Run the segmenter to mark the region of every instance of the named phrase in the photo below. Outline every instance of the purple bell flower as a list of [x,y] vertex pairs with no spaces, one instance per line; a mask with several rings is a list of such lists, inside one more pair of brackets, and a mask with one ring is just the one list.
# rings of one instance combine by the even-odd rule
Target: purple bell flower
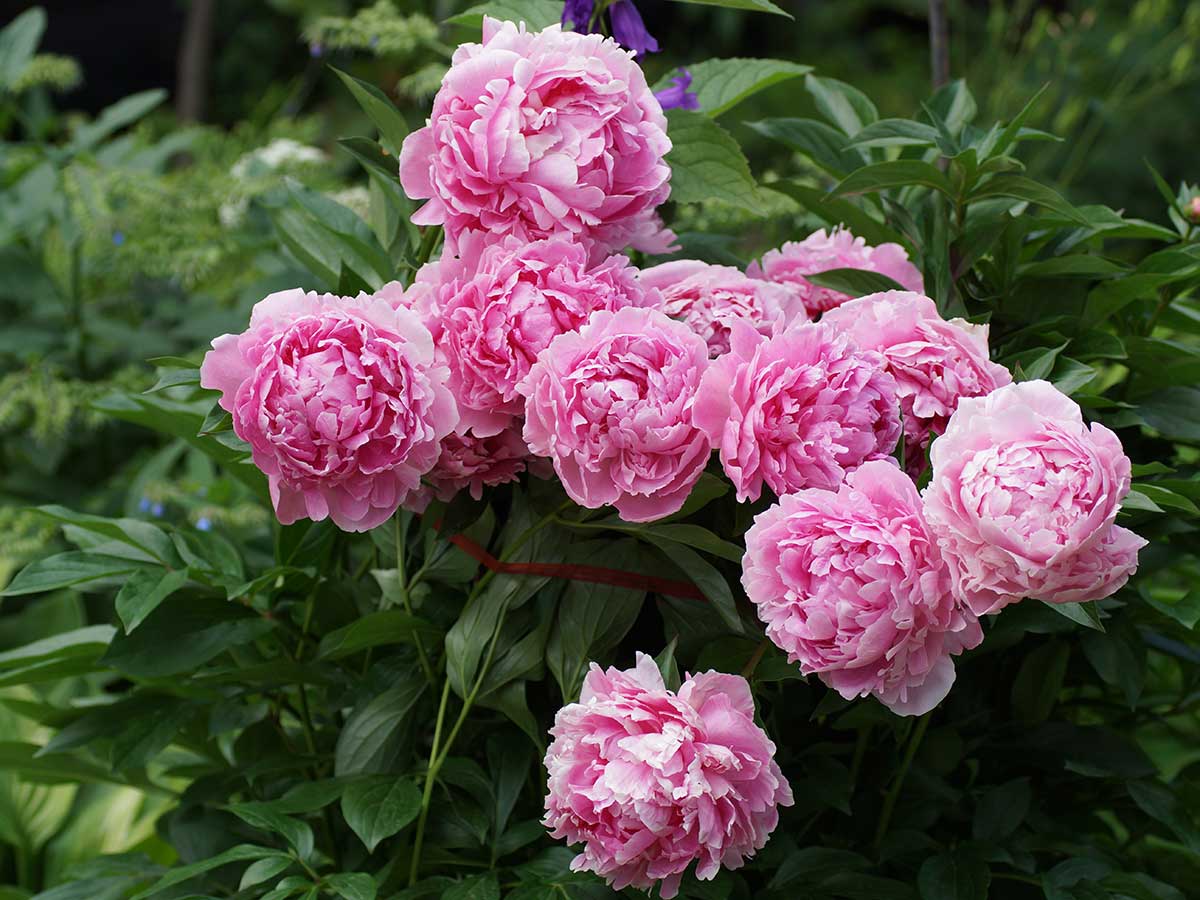
[[613,36],[620,45],[634,51],[637,56],[659,51],[658,42],[647,30],[640,14],[631,0],[619,0],[609,8]]
[[680,68],[677,75],[672,79],[672,86],[656,92],[655,96],[664,110],[673,109],[698,110],[699,104],[697,95],[688,89],[692,81],[692,77],[687,69]]
[[561,18],[561,24],[564,29],[569,28],[577,32],[588,32],[594,10],[594,0],[565,0],[564,6]]

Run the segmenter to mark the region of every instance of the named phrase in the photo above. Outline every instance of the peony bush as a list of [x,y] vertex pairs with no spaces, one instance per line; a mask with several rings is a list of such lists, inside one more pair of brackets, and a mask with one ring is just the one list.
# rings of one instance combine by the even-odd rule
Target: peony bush
[[[1168,190],[1174,230],[1100,206],[1081,207],[1019,172],[1021,142],[1047,137],[1013,120],[975,124],[976,106],[961,81],[939,90],[913,119],[887,119],[856,89],[782,60],[707,60],[652,85],[642,69],[657,46],[633,4],[571,1],[550,18],[539,5],[513,20],[473,11],[482,33],[455,50],[424,125],[412,131],[377,87],[343,76],[381,136],[351,144],[372,179],[370,220],[301,194],[274,226],[313,281],[259,300],[242,332],[215,336],[199,360],[166,358],[150,392],[109,397],[102,409],[172,437],[159,466],[211,470],[216,496],[247,498],[272,512],[269,526],[151,520],[42,507],[76,548],[33,562],[8,584],[6,597],[86,591],[94,624],[0,656],[5,685],[87,678],[95,697],[66,707],[23,701],[17,710],[48,729],[44,742],[0,747],[32,772],[114,781],[171,796],[147,853],[100,858],[44,897],[582,898],[649,894],[666,898],[1183,898],[1199,865],[1192,760],[1169,754],[1196,716],[1196,405],[1199,243]],[[726,124],[747,95],[797,78],[824,119],[768,119],[754,129],[796,151],[795,171],[759,184]],[[693,229],[697,203],[717,199],[755,224],[774,214],[792,238],[772,249],[754,228],[726,246]]]

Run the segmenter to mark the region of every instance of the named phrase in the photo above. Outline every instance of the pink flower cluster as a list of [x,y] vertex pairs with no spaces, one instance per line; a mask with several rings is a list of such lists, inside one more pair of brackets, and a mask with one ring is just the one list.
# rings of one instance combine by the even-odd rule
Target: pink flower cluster
[[545,823],[553,837],[584,845],[571,868],[604,876],[617,891],[631,885],[647,890],[659,881],[662,898],[675,898],[684,872],[694,860],[698,879],[713,879],[721,866],[736,869],[763,847],[778,821],[778,807],[792,805],[792,791],[774,759],[775,746],[754,721],[754,702],[746,679],[711,671],[686,678],[677,693],[667,689],[653,659],[639,652],[635,669],[603,671],[593,663],[578,701],[558,711],[545,761],[548,774]]

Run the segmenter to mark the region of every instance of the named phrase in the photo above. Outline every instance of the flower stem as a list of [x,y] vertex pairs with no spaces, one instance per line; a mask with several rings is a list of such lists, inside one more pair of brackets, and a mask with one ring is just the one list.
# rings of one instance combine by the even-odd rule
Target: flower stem
[[771,643],[769,638],[764,637],[756,648],[741,672],[742,677],[748,680],[752,677],[761,659]]
[[[409,586],[406,582],[405,559],[405,530],[401,525],[401,517],[398,513],[395,517],[394,535],[396,559],[396,581],[405,611],[409,616],[413,615]],[[435,676],[423,643],[419,630],[414,630],[415,643],[421,667],[432,690],[436,683]]]
[[887,832],[900,792],[929,724],[931,713],[927,713],[917,721],[909,738],[903,760],[884,802],[874,840],[874,847],[878,850]]
[[442,728],[444,723],[446,708],[450,691],[450,681],[448,676],[444,684],[436,720],[435,729],[426,775],[421,805],[413,847],[408,882],[409,886],[415,885],[418,877],[424,834],[434,785],[440,765],[437,759]]

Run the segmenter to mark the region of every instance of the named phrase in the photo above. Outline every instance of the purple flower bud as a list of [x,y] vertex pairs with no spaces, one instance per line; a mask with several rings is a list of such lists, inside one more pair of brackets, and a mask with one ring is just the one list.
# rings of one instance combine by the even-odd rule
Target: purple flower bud
[[594,9],[594,0],[565,0],[561,21],[562,27],[571,29],[577,32],[588,32]]
[[613,36],[620,45],[634,51],[637,56],[659,51],[659,46],[655,38],[648,33],[640,14],[631,0],[619,0],[609,8]]
[[695,93],[688,90],[692,81],[692,77],[687,69],[680,68],[677,75],[672,80],[672,86],[656,92],[655,96],[663,109],[675,109],[698,110],[699,106],[698,98]]
[[324,51],[323,45],[318,42],[312,42],[309,46],[309,50],[311,58],[318,58],[322,56]]

